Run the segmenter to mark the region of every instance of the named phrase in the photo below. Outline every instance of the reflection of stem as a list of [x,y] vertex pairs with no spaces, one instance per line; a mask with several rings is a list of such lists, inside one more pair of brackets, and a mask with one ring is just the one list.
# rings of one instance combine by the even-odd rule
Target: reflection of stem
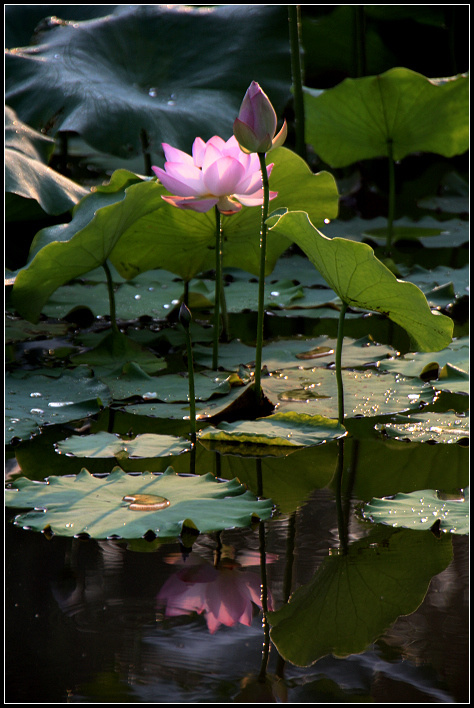
[[266,220],[268,215],[269,193],[269,185],[265,159],[265,153],[258,153],[262,178],[263,192],[263,198],[261,224],[260,239],[260,266],[259,275],[258,308],[257,332],[256,345],[255,382],[255,392],[259,402],[261,399],[261,378],[262,358],[264,319],[265,272],[266,258]]
[[336,503],[338,522],[338,527],[340,547],[343,554],[347,555],[348,541],[347,537],[348,535],[346,525],[347,521],[343,510],[342,499],[342,482],[344,463],[344,442],[345,438],[340,438],[338,441],[338,452],[336,476]]
[[[263,645],[261,666],[258,678],[259,681],[265,681],[270,648],[270,628],[267,617],[268,609],[268,590],[266,568],[265,524],[262,520],[259,523],[259,544],[260,558],[261,580],[261,599],[263,615],[262,621],[262,625],[264,633],[264,641]],[[256,458],[257,484],[257,494],[259,498],[263,497],[263,488],[262,465],[261,458]]]
[[[288,602],[291,592],[293,577],[294,549],[295,545],[296,519],[296,513],[293,511],[288,520],[288,527],[286,549],[286,560],[283,585],[283,601],[285,605]],[[275,673],[279,678],[283,678],[285,660],[278,654]]]
[[220,303],[222,287],[222,227],[221,214],[216,205],[215,210],[216,225],[215,238],[215,291],[214,314],[213,350],[213,361],[212,366],[213,370],[217,370],[218,366],[218,355],[220,332]]
[[395,209],[395,168],[393,156],[393,142],[391,138],[387,140],[389,171],[389,189],[388,212],[387,235],[385,250],[388,256],[390,253],[393,236],[393,225]]
[[106,274],[107,286],[109,299],[111,324],[114,331],[118,332],[118,329],[116,319],[115,299],[114,292],[114,288],[111,273],[106,260],[102,265]]
[[344,333],[344,322],[345,314],[348,306],[346,302],[342,302],[339,318],[336,351],[336,375],[338,399],[338,421],[342,426],[344,419],[344,399],[342,375],[341,363],[342,357],[342,349]]
[[300,30],[301,26],[300,9],[299,5],[288,5],[289,33],[290,43],[293,91],[294,97],[295,126],[295,145],[296,153],[305,160],[306,158],[305,129],[304,97],[303,96],[303,80],[300,49],[301,47]]

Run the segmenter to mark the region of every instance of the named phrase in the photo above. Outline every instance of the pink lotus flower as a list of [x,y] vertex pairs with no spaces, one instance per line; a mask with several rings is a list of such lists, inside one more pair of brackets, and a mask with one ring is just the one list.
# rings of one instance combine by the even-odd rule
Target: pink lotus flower
[[[221,214],[231,215],[241,210],[242,206],[255,206],[262,205],[263,199],[262,181],[258,156],[243,153],[234,135],[226,142],[217,135],[205,142],[199,137],[193,142],[192,156],[163,142],[166,161],[163,169],[156,167],[152,168],[161,182],[168,191],[174,192],[176,196],[162,196],[165,201],[182,209],[191,209],[198,212],[206,212],[216,205]],[[267,173],[270,177],[273,164],[267,166]],[[278,192],[270,192],[270,200],[277,196]]]
[[277,125],[277,117],[274,109],[270,101],[257,82],[253,81],[247,91],[242,102],[238,117],[234,120],[234,135],[243,151],[251,153],[265,153],[283,144],[287,135],[287,125],[285,120],[280,132],[275,136]]
[[[157,596],[157,604],[161,606],[165,605],[165,617],[172,617],[196,612],[200,614],[204,613],[209,631],[213,635],[222,624],[230,627],[238,623],[251,626],[253,614],[253,604],[262,608],[260,578],[259,573],[243,570],[239,563],[225,559],[216,567],[194,554],[185,559],[187,567],[180,570],[166,581]],[[268,610],[272,609],[270,596],[268,602]]]

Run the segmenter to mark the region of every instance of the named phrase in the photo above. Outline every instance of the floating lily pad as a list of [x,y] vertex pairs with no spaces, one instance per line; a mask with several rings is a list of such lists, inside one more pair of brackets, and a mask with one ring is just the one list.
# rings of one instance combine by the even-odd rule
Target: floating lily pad
[[391,498],[374,499],[362,509],[363,517],[372,521],[397,527],[403,527],[418,530],[426,530],[439,521],[439,531],[460,534],[469,534],[469,488],[465,488],[461,499],[443,499],[436,490],[423,490],[406,494],[400,493]]
[[[101,407],[109,404],[111,400],[110,392],[107,386],[98,380],[86,375],[84,371],[64,372],[59,376],[50,376],[28,372],[7,373],[5,381],[7,438],[11,440],[15,437],[25,438],[29,426],[32,433],[37,431],[38,427],[48,424],[57,424],[77,420],[98,413]],[[31,427],[26,423],[31,420]]]
[[242,444],[281,446],[303,446],[320,444],[346,435],[346,429],[335,421],[316,415],[316,416],[288,411],[274,414],[254,421],[243,421],[235,423],[221,423],[216,429],[207,429],[199,435],[199,440],[212,442],[221,441]]
[[465,415],[461,416],[454,413],[437,413],[431,412],[423,413],[418,414],[413,421],[408,415],[405,423],[399,422],[388,425],[376,425],[375,428],[383,431],[384,434],[391,438],[421,442],[426,441],[434,441],[440,443],[455,443],[462,440],[467,441],[469,437],[469,416]]
[[171,455],[177,455],[190,448],[190,442],[170,435],[146,434],[137,435],[134,439],[124,439],[115,434],[102,431],[96,434],[81,436],[73,436],[57,443],[55,447],[58,452],[79,457],[98,458],[107,458],[112,457],[121,458],[150,458]]
[[[432,402],[435,396],[435,390],[418,379],[411,379],[398,375],[381,374],[374,370],[358,371],[343,370],[342,375],[344,390],[344,401],[346,417],[361,416],[375,416],[419,409],[420,405]],[[321,415],[328,418],[338,418],[336,372],[332,370],[315,367],[310,369],[284,369],[261,380],[262,388],[268,398],[282,411],[290,410],[311,415]]]
[[[94,538],[142,538],[150,531],[158,537],[179,537],[184,526],[192,527],[203,533],[229,528],[247,526],[257,519],[268,519],[272,512],[272,500],[258,500],[236,480],[220,483],[210,473],[203,476],[178,476],[170,466],[161,476],[145,472],[138,475],[130,475],[117,468],[106,478],[97,478],[84,469],[77,476],[59,477],[50,477],[46,482],[38,483],[25,478],[15,479],[16,489],[7,489],[5,493],[6,505],[18,508],[34,507],[34,510],[15,517],[15,524],[38,531],[48,529],[55,534],[67,536],[86,534]],[[159,510],[130,510],[128,501],[123,498],[136,495],[152,495],[169,500],[169,505]]]
[[102,374],[119,370],[131,362],[140,367],[146,373],[153,373],[167,367],[164,359],[156,356],[150,351],[142,347],[122,333],[111,329],[93,349],[73,356],[72,359],[75,364],[86,364]]

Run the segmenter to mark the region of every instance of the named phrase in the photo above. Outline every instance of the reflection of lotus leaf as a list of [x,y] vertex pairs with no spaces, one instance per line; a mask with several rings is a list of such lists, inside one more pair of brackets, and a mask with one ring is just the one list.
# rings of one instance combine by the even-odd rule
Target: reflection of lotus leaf
[[[158,537],[168,538],[180,536],[184,525],[196,529],[203,533],[233,527],[248,526],[254,519],[268,519],[272,511],[272,500],[257,499],[236,480],[219,483],[210,473],[203,476],[178,476],[170,466],[161,476],[146,472],[138,475],[130,475],[117,468],[106,478],[99,478],[92,475],[84,468],[78,476],[51,477],[44,483],[37,483],[23,477],[16,480],[17,489],[6,489],[6,505],[18,508],[34,507],[34,511],[27,512],[16,517],[15,524],[40,531],[47,529],[58,535],[71,536],[86,534],[95,538],[119,537],[124,538],[142,538],[150,531]],[[129,502],[124,503],[124,497],[139,497],[144,495],[155,495],[170,502],[163,509],[147,511],[140,508],[141,514],[130,514]]]

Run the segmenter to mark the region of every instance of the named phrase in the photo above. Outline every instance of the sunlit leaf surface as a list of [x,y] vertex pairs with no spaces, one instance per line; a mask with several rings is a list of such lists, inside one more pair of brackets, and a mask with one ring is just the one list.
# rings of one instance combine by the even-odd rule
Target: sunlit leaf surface
[[469,488],[466,488],[458,499],[445,498],[436,491],[428,489],[405,494],[400,493],[391,498],[374,499],[362,509],[362,513],[365,518],[375,522],[398,527],[403,527],[420,530],[424,530],[438,523],[440,531],[459,534],[469,534]]
[[[16,517],[16,524],[40,531],[48,528],[55,534],[70,536],[85,534],[95,538],[105,538],[116,536],[123,538],[141,538],[149,531],[160,537],[175,537],[180,535],[184,523],[204,533],[221,529],[248,525],[257,518],[267,519],[272,513],[272,500],[258,500],[236,480],[219,484],[211,474],[200,476],[178,476],[171,467],[160,476],[145,472],[139,475],[128,475],[118,468],[105,478],[94,477],[85,468],[79,475],[71,477],[52,477],[43,483],[36,483],[24,478],[16,480],[16,489],[5,490],[6,504],[18,508],[34,507],[35,510]],[[159,510],[131,510],[124,496],[139,496],[148,495],[164,498],[169,501],[169,506]]]

